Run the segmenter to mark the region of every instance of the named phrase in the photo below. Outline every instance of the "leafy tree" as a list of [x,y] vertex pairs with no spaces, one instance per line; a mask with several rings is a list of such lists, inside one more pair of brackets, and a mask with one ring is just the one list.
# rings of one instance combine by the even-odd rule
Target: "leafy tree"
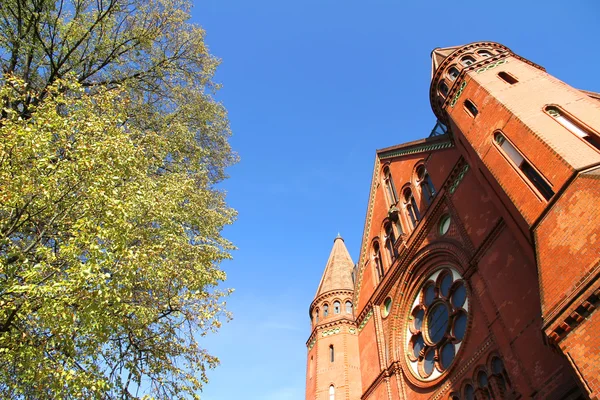
[[225,177],[224,169],[236,160],[227,142],[230,132],[225,108],[211,97],[218,86],[211,81],[218,61],[207,52],[202,29],[189,23],[189,4],[183,0],[74,0],[68,1],[30,0],[3,0],[0,4],[0,221],[0,396],[4,398],[136,398],[147,393],[160,399],[196,396],[206,378],[205,370],[219,362],[196,342],[201,335],[218,328],[225,311],[222,296],[228,294],[215,288],[226,277],[217,264],[229,256],[232,245],[219,235],[224,225],[232,222],[236,213],[225,204],[224,194],[214,186]]

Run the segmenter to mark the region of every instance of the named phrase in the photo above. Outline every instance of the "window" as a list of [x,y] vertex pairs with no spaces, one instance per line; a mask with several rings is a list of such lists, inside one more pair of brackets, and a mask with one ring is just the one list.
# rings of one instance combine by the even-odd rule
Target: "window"
[[448,88],[448,87],[444,81],[441,81],[439,85],[439,90],[440,94],[444,97],[447,97],[449,89]]
[[487,399],[491,398],[490,397],[489,386],[488,388],[489,382],[488,377],[485,371],[479,371],[477,375],[477,384],[482,390],[481,395],[482,393],[482,398]]
[[469,384],[465,386],[464,393],[464,398],[467,400],[474,400],[474,389],[472,385]]
[[392,300],[390,297],[387,297],[383,305],[382,315],[384,318],[388,316],[391,310]]
[[411,222],[414,229],[421,218],[419,210],[411,190],[408,187],[404,192],[404,197],[406,204],[406,208],[410,222]]
[[478,55],[485,58],[492,57],[492,55],[489,51],[485,50],[481,50],[477,52]]
[[491,363],[491,371],[493,375],[493,379],[495,379],[497,384],[499,388],[502,392],[501,395],[504,395],[507,389],[507,385],[510,385],[507,374],[502,361],[499,357],[493,357]]
[[[408,329],[409,333],[406,337],[406,352],[411,362],[409,366],[415,375],[425,381],[434,379],[449,369],[453,363],[456,354],[466,335],[469,305],[465,282],[460,275],[454,268],[448,266],[432,273],[413,297],[412,308],[408,316],[409,324]],[[435,369],[438,373],[434,374]]]
[[429,205],[433,199],[436,193],[433,184],[427,171],[423,165],[422,165],[417,168],[417,178],[420,183],[423,198],[424,198],[426,203]]
[[397,252],[395,248],[395,244],[396,240],[392,224],[388,222],[384,226],[386,238],[385,236],[385,246],[388,253],[389,259],[391,263],[397,256]]
[[332,345],[329,346],[330,354],[330,362],[334,362],[334,346]]
[[527,178],[536,188],[543,197],[548,201],[554,194],[554,192],[550,186],[545,180],[531,165],[510,142],[506,139],[502,133],[496,132],[495,137],[494,137],[497,144],[505,155],[513,162],[518,169],[520,169]]
[[335,301],[334,304],[334,314],[339,314],[341,311],[340,303],[339,301]]
[[323,307],[323,316],[326,317],[328,316],[328,304],[325,304]]
[[381,257],[380,251],[380,247],[378,242],[373,243],[373,258],[375,263],[376,269],[379,279],[383,278],[384,272]]
[[346,301],[345,306],[347,315],[348,314],[352,314],[352,303],[350,301]]
[[600,150],[600,141],[598,137],[589,130],[587,129],[581,124],[576,121],[557,107],[553,106],[548,106],[545,108],[545,112],[556,120],[560,124],[572,133],[578,136],[584,140],[597,149]]
[[390,203],[391,204],[396,204],[398,199],[397,194],[389,167],[384,168],[384,182],[388,199]]
[[441,217],[438,227],[439,227],[439,234],[442,236],[446,234],[449,230],[451,222],[450,214],[446,214]]
[[332,384],[329,388],[329,400],[335,400],[335,389],[333,385]]
[[460,72],[459,71],[456,67],[453,66],[449,69],[448,74],[448,75],[451,81],[455,81],[458,77]]
[[475,59],[473,57],[469,56],[466,56],[461,59],[461,63],[465,66],[469,66],[475,63]]
[[315,311],[315,323],[318,323],[319,321],[319,311],[318,307]]
[[518,81],[515,77],[510,74],[507,73],[503,71],[498,73],[498,77],[504,81],[512,85],[517,83]]
[[472,117],[474,118],[478,115],[478,111],[475,105],[469,100],[465,100],[464,104],[465,108]]

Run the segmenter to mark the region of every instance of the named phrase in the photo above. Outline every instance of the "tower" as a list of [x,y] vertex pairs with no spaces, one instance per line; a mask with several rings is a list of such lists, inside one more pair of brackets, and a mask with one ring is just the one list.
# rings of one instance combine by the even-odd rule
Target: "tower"
[[450,127],[470,164],[481,172],[481,179],[487,180],[499,195],[496,202],[512,216],[506,222],[522,232],[524,239],[535,249],[544,335],[566,356],[583,391],[593,398],[600,396],[600,339],[590,337],[588,333],[600,330],[600,316],[593,311],[600,305],[600,158],[600,94],[575,89],[547,73],[545,69],[519,56],[500,44],[487,42],[478,42],[456,48],[433,50],[433,76],[430,91],[431,104],[435,114]]
[[319,286],[309,309],[312,331],[307,344],[308,352],[307,356],[306,399],[314,400],[359,399],[361,392],[357,329],[353,315],[353,284],[352,273],[354,265],[343,240],[339,235],[336,237]]

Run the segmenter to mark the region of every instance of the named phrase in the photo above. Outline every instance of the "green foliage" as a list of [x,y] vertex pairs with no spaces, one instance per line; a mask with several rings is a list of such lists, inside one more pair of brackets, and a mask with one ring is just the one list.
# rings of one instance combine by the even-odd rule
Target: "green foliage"
[[145,394],[158,398],[195,397],[206,379],[205,371],[219,361],[201,348],[196,340],[208,331],[217,329],[227,313],[216,285],[226,277],[217,264],[228,257],[232,246],[219,232],[236,217],[215,185],[225,177],[224,169],[237,159],[227,143],[230,132],[225,109],[210,96],[216,87],[211,78],[218,61],[207,53],[201,28],[187,23],[189,5],[181,0],[111,0],[58,2],[42,0],[7,0],[0,4],[0,63],[3,71],[0,86],[1,117],[0,130],[0,396],[4,398],[136,398]]

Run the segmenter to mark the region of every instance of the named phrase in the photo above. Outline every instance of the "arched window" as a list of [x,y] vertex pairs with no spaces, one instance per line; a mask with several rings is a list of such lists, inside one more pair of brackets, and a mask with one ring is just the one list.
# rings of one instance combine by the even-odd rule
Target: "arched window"
[[345,305],[347,315],[348,314],[352,314],[352,302],[348,301],[346,301]]
[[315,311],[315,323],[318,323],[319,321],[319,311],[318,307]]
[[507,73],[503,71],[498,73],[498,77],[502,79],[504,81],[512,85],[518,83],[518,81],[515,77],[510,74]]
[[482,370],[478,372],[477,377],[477,384],[478,386],[481,390],[482,398],[486,398],[489,399],[490,397],[489,386],[489,382],[488,377],[486,372]]
[[474,118],[478,115],[478,110],[474,103],[469,100],[465,100],[464,105],[465,108],[470,116]]
[[492,358],[490,365],[491,364],[492,379],[496,382],[498,389],[503,393],[500,393],[500,397],[503,397],[505,394],[508,386],[510,386],[510,381],[507,374],[502,361],[500,358],[496,356]]
[[461,59],[461,63],[465,66],[469,66],[475,63],[475,59],[471,56],[466,56]]
[[397,203],[398,199],[397,194],[389,167],[385,167],[384,170],[384,183],[388,199],[391,205]]
[[464,393],[464,398],[467,400],[474,400],[475,396],[474,395],[474,389],[472,385],[468,384],[465,386]]
[[330,354],[330,362],[334,362],[334,346],[332,345],[329,346]]
[[326,317],[328,316],[328,304],[324,304],[323,309],[323,316]]
[[485,50],[481,50],[477,52],[478,55],[485,58],[492,57],[492,55],[489,51]]
[[334,304],[334,314],[340,314],[341,310],[340,302],[339,301],[335,301]]
[[421,218],[419,210],[417,204],[410,188],[404,189],[404,196],[405,204],[409,219],[412,224],[413,228],[415,228]]
[[417,168],[417,178],[420,183],[423,198],[424,198],[427,204],[430,204],[434,197],[436,192],[430,177],[427,171],[423,165],[422,165]]
[[571,132],[587,142],[594,147],[600,151],[600,139],[594,134],[589,130],[558,108],[559,107],[552,106],[545,107],[545,112],[552,117],[561,125]]
[[392,224],[388,222],[384,226],[386,238],[385,236],[385,246],[388,253],[389,259],[391,263],[397,256],[397,252],[395,248],[395,244],[396,240]]
[[334,385],[331,385],[329,388],[329,400],[335,400],[335,390]]
[[530,164],[512,144],[506,139],[502,133],[496,131],[494,138],[495,141],[502,151],[528,179],[537,189],[547,201],[554,195],[554,192],[550,186],[534,167]]
[[380,251],[380,247],[378,242],[373,243],[373,259],[375,263],[376,270],[379,278],[380,279],[383,277],[384,273],[382,261]]
[[448,71],[448,75],[451,81],[455,81],[458,77],[460,72],[459,71],[456,67],[452,66]]
[[447,97],[449,89],[448,88],[448,87],[444,81],[441,81],[439,85],[439,91],[443,97]]

